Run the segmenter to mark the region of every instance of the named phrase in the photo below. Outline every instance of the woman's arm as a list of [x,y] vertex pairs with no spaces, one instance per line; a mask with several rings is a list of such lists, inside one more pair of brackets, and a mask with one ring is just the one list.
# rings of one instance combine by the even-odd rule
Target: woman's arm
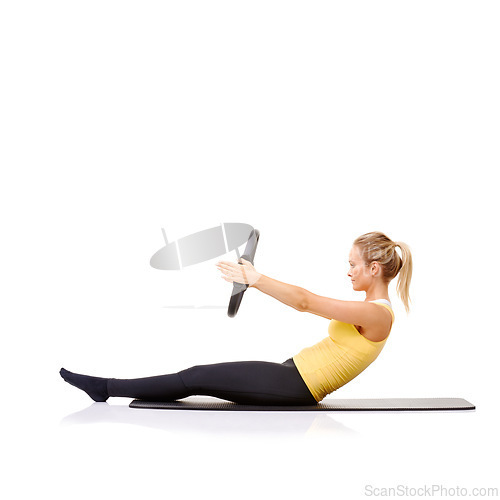
[[307,291],[303,288],[278,281],[264,275],[261,275],[257,282],[251,286],[266,294],[271,296],[283,303],[301,312],[304,310],[304,304]]

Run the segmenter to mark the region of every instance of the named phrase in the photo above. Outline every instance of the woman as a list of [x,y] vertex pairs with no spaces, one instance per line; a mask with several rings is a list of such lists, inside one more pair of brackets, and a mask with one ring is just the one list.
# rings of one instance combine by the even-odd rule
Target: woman
[[[358,237],[354,242],[349,254],[349,275],[354,290],[367,293],[364,302],[338,300],[316,295],[302,288],[283,283],[258,273],[251,263],[243,259],[241,264],[223,261],[216,264],[226,281],[247,284],[302,312],[312,313],[329,319],[328,336],[318,343],[305,349],[281,364],[261,361],[243,361],[194,366],[178,373],[134,379],[101,378],[72,373],[63,368],[59,371],[65,381],[85,391],[95,401],[105,401],[110,397],[126,397],[154,401],[172,401],[194,395],[208,395],[242,404],[275,405],[313,405],[354,378],[375,360],[386,343],[394,318],[388,292],[389,282],[399,274],[397,292],[409,312],[409,289],[412,272],[412,259],[409,247],[401,242],[394,242],[381,232],[371,232]],[[401,257],[397,254],[396,247],[401,249]]]

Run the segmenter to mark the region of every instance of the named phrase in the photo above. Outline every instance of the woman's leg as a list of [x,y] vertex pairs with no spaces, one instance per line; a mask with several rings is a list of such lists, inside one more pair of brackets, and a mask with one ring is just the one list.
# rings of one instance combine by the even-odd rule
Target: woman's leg
[[242,404],[273,405],[307,405],[316,404],[316,402],[296,368],[293,360],[289,359],[282,364],[262,361],[244,361],[194,366],[178,373],[190,395],[205,395],[212,396]]
[[[146,400],[171,401],[193,395],[208,395],[242,404],[281,405],[310,405],[317,404],[296,368],[293,360],[289,359],[282,364],[258,361],[244,361],[195,366],[173,374],[133,379],[104,379],[74,374],[70,372],[60,373],[65,380],[77,386],[85,384],[82,388],[95,400],[104,401],[110,396],[129,397]],[[100,393],[101,399],[95,399],[96,391],[89,390],[94,382],[102,384],[102,380],[107,380],[107,395]],[[74,377],[83,377],[77,382]]]

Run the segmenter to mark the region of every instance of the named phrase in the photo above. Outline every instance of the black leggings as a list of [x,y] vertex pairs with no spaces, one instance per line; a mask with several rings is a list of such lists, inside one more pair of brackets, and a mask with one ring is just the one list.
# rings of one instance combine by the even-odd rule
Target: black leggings
[[197,365],[174,374],[132,379],[109,379],[107,383],[109,396],[126,397],[152,401],[171,401],[195,395],[207,395],[241,404],[266,405],[316,405],[316,401],[303,380],[294,363],[292,357],[281,364],[277,363],[258,361],[248,361],[232,362],[204,365]]

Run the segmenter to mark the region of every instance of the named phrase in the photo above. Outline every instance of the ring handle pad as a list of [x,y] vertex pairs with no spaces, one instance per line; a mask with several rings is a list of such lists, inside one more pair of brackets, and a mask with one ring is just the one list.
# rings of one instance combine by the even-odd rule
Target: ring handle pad
[[[244,284],[233,282],[233,289],[228,308],[228,316],[232,318],[237,314],[240,305],[245,291],[246,291],[249,286],[248,284]],[[254,259],[260,235],[260,231],[253,229],[250,234],[243,255],[240,257],[250,262],[254,265]]]

